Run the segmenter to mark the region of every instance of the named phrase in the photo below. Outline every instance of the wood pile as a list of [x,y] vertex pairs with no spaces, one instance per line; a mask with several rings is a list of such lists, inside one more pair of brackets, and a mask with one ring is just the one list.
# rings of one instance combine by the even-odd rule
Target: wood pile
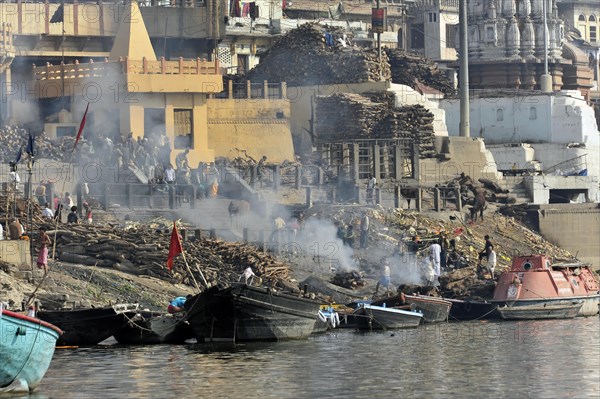
[[[117,228],[83,225],[64,225],[56,231],[57,257],[62,261],[93,266],[109,267],[133,274],[143,274],[193,286],[193,282],[181,255],[175,258],[173,272],[165,268],[169,247],[170,231],[166,230],[160,233],[144,225],[126,230]],[[288,265],[246,244],[214,240],[202,239],[183,243],[186,258],[194,278],[199,284],[204,285],[199,269],[210,286],[218,284],[227,284],[238,280],[242,272],[249,266],[267,285],[281,285],[280,280],[287,280],[289,276]],[[55,231],[47,231],[48,235],[53,239]]]
[[435,89],[447,95],[451,95],[455,93],[455,89],[445,73],[442,70],[438,69],[436,64],[432,61],[416,53],[410,53],[400,49],[390,49],[386,48],[385,51],[388,57],[391,69],[392,82],[405,85],[419,91],[418,82]]
[[[6,126],[0,129],[0,140],[3,144],[0,148],[0,162],[7,163],[11,161],[15,161],[20,149],[22,152],[22,160],[27,159],[26,150],[29,134],[28,130],[14,126]],[[31,132],[35,135],[34,148],[35,159],[43,158],[61,161],[66,161],[70,156],[74,142],[74,138],[70,137],[64,137],[54,140],[50,140],[45,134],[37,132]]]
[[351,271],[347,272],[337,272],[331,280],[332,283],[338,286],[346,288],[353,289],[364,287],[366,283],[362,276],[359,272],[355,271]]
[[[389,80],[392,76],[386,54],[382,54],[382,60],[379,64],[377,53],[374,49],[363,49],[352,45],[352,33],[338,27],[323,26],[316,23],[307,23],[287,33],[277,40],[273,45],[261,58],[261,62],[247,74],[247,79],[257,82],[261,82],[265,80],[273,82],[287,82],[287,86],[301,86],[325,84],[357,83],[371,81]],[[327,44],[325,34],[330,34],[332,43]],[[339,42],[345,38],[346,48]]]
[[342,93],[317,98],[316,115],[316,134],[320,141],[330,141],[360,139],[380,139],[389,138],[408,139],[418,143],[421,158],[435,157],[434,115],[421,105],[414,105],[399,107],[394,106],[394,96],[391,92],[362,94]]

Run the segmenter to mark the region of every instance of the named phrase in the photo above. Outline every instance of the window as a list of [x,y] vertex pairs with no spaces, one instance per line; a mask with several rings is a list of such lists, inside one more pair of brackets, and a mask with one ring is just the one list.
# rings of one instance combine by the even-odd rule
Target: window
[[537,112],[536,107],[530,107],[529,118],[531,120],[536,120],[537,118]]
[[503,110],[501,109],[497,109],[496,113],[496,117],[497,121],[503,121],[504,117],[503,119]]
[[584,15],[580,15],[578,18],[578,21],[582,21],[585,22],[586,20],[586,19]]
[[174,109],[174,130],[175,134],[174,147],[176,149],[180,149],[193,148],[193,114],[192,109]]
[[589,20],[591,22],[595,22],[596,20],[595,16],[594,15],[590,15]]
[[420,49],[424,48],[424,24],[414,24],[411,28],[411,48],[414,49]]
[[429,22],[437,22],[437,14],[435,13],[430,13],[429,12],[428,17]]
[[456,42],[458,28],[458,25],[446,25],[446,48],[452,48],[457,49]]
[[590,26],[589,37],[589,39],[591,43],[596,43],[597,41],[597,30],[596,26]]

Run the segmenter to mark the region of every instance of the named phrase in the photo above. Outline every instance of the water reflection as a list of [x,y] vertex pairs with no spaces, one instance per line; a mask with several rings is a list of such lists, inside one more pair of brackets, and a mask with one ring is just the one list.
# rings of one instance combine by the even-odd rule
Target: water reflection
[[155,346],[135,347],[109,346],[57,351],[50,370],[34,398],[192,398],[198,397],[225,398],[284,398],[347,397],[362,398],[418,397],[428,398],[479,397],[600,397],[600,326],[599,317],[561,321],[456,323],[422,326],[418,329],[389,332],[360,333],[346,330],[314,337],[306,341],[214,345]]

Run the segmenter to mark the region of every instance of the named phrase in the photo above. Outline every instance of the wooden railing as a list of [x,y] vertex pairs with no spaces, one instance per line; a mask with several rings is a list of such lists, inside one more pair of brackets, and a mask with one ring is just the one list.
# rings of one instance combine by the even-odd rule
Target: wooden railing
[[182,58],[176,61],[166,61],[163,56],[159,61],[154,61],[144,58],[140,61],[135,60],[131,60],[127,58],[116,61],[110,61],[106,58],[104,62],[95,63],[91,59],[89,63],[80,63],[76,60],[73,64],[66,64],[52,65],[48,63],[44,66],[37,67],[34,63],[33,68],[34,80],[39,81],[47,80],[76,79],[95,77],[109,76],[117,74],[141,74],[164,75],[220,75],[219,60],[209,61],[198,58],[195,60],[185,60]]

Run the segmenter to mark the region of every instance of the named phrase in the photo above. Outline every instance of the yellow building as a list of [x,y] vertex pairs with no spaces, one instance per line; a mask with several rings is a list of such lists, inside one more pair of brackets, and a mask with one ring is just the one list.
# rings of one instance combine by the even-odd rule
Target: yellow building
[[[181,150],[190,149],[188,160],[193,167],[199,162],[212,162],[217,157],[232,158],[246,154],[257,158],[265,154],[272,163],[293,160],[293,148],[289,124],[290,107],[285,95],[285,84],[260,84],[261,90],[253,90],[249,83],[247,95],[226,95],[222,98],[208,98],[224,91],[219,61],[185,60],[168,61],[163,58],[157,61],[142,17],[122,20],[109,56],[104,62],[78,63],[59,65],[34,66],[32,86],[41,107],[61,97],[70,99],[69,111],[59,112],[58,119],[43,126],[48,136],[74,135],[87,104],[90,103],[86,129],[87,136],[118,131],[124,137],[130,132],[136,137],[165,133],[174,149],[172,161]],[[139,15],[137,2],[128,2],[130,15]]]

